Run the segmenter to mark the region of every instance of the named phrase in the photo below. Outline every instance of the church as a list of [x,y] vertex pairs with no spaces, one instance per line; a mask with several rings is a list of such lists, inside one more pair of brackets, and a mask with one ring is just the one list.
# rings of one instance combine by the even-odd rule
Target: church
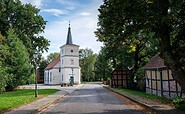
[[62,45],[60,48],[60,56],[55,59],[50,63],[49,63],[45,69],[44,74],[44,84],[51,85],[59,84],[64,85],[72,83],[75,84],[80,84],[81,80],[81,76],[79,64],[79,45],[77,45],[73,44],[71,32],[70,23],[69,26],[67,36],[66,44]]

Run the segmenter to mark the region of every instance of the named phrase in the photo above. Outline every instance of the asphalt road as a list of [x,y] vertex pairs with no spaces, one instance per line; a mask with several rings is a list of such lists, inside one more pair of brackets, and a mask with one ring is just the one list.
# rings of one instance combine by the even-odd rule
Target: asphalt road
[[128,101],[127,99],[119,97],[120,96],[116,95],[102,87],[101,85],[97,84],[85,84],[77,90],[72,93],[64,98],[60,101],[42,112],[40,113],[45,114],[53,114],[51,113],[58,114],[102,114],[145,114],[145,112],[134,104]]

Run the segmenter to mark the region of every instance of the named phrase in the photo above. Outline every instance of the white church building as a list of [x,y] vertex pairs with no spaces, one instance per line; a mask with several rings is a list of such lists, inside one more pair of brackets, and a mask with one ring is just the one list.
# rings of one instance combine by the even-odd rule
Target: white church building
[[60,85],[69,84],[71,82],[75,84],[80,84],[81,79],[79,63],[79,46],[74,44],[73,45],[71,31],[70,24],[69,26],[67,35],[67,39],[66,44],[60,47],[60,56],[55,59],[49,64],[48,65],[45,69],[44,76],[44,84],[52,85],[57,84],[62,84]]

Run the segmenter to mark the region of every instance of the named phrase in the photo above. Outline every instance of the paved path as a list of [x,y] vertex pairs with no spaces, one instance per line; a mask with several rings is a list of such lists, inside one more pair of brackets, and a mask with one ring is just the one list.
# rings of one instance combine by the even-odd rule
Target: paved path
[[101,85],[97,84],[85,84],[77,90],[71,94],[67,96],[66,97],[56,104],[50,107],[46,110],[40,113],[45,114],[50,114],[54,113],[59,114],[80,114],[84,113],[89,114],[121,114],[125,113],[130,114],[144,114],[144,112],[139,109],[132,104],[129,103],[125,100],[121,100],[109,91],[102,87]]

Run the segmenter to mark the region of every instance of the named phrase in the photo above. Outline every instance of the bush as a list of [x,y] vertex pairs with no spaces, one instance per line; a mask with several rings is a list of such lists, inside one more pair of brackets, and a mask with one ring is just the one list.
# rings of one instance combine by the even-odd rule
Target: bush
[[29,78],[28,82],[25,84],[34,84],[35,82],[35,74],[32,74]]
[[137,89],[140,91],[145,91],[145,80],[144,69],[142,68],[140,68],[136,71],[135,76],[135,81],[137,84]]
[[185,110],[185,99],[178,97],[177,97],[173,99],[173,104],[175,108]]

